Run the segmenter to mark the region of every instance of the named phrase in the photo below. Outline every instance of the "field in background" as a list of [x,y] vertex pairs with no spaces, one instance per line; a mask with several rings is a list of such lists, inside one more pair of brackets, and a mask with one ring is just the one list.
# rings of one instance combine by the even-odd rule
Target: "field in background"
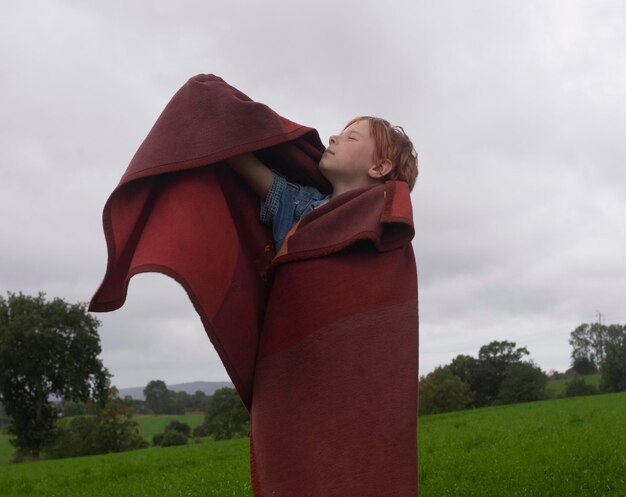
[[[529,496],[608,497],[626,497],[626,392],[621,393],[562,399],[486,408],[419,417],[420,497],[525,497]],[[162,497],[187,496],[217,496],[250,497],[249,476],[249,439],[214,442],[207,440],[187,446],[163,448],[159,447],[124,453],[24,464],[0,466],[0,495],[7,497],[42,496],[93,497],[158,495]]]

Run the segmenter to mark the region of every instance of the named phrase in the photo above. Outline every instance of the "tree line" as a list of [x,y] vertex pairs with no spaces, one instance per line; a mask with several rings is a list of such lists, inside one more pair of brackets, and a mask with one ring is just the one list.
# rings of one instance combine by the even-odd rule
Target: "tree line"
[[[549,378],[532,360],[528,360],[529,351],[524,347],[517,347],[514,341],[493,341],[479,349],[478,357],[458,355],[449,364],[437,367],[433,372],[419,378],[419,414],[432,414],[464,409],[547,399],[546,385]],[[626,391],[626,325],[606,325],[599,323],[584,323],[570,333],[569,343],[572,347],[570,369],[564,374],[553,373],[550,378],[565,377],[569,379],[565,386],[564,396],[587,395],[598,393]],[[583,375],[600,373],[600,384],[599,389],[585,382]]]
[[494,341],[481,347],[477,358],[467,355],[458,355],[447,365],[438,367],[432,372],[420,378],[419,387],[420,391],[419,400],[420,414],[430,414],[476,407],[538,400],[545,398],[545,389],[548,377],[533,361],[523,359],[530,354],[525,347],[516,347],[516,342],[504,341]]
[[144,414],[181,414],[185,412],[202,411],[206,409],[209,398],[203,391],[197,390],[192,394],[182,391],[178,391],[169,390],[165,382],[161,380],[152,380],[146,386],[143,391],[145,400],[135,400],[136,412]]
[[573,370],[581,374],[587,374],[599,372],[601,376],[600,391],[605,392],[613,392],[626,391],[626,325],[607,325],[600,323],[594,323],[590,324],[584,323],[571,332],[569,342],[572,348],[571,358]]
[[58,298],[48,301],[42,292],[37,296],[9,293],[7,297],[0,296],[0,421],[11,436],[10,442],[17,449],[13,458],[17,461],[123,451],[145,447],[148,443],[139,435],[138,424],[133,417],[136,411],[173,414],[190,410],[201,410],[206,413],[204,422],[196,431],[197,436],[212,436],[216,439],[247,435],[249,431],[248,413],[234,389],[222,389],[209,396],[197,391],[194,395],[169,391],[164,382],[157,380],[150,382],[144,391],[147,400],[137,403],[131,398],[120,399],[116,388],[110,384],[111,375],[100,359],[101,348],[98,330],[100,322],[88,312],[86,303],[70,304]]
[[[207,405],[210,399],[204,391],[198,390],[192,394],[182,391],[174,391],[169,389],[164,381],[160,380],[151,380],[143,390],[144,400],[135,399],[130,396],[126,396],[124,400],[133,405],[136,414],[181,414],[189,412],[198,412],[206,410]],[[87,405],[83,402],[77,402],[69,400],[63,402],[61,407],[64,416],[73,416],[86,413]]]

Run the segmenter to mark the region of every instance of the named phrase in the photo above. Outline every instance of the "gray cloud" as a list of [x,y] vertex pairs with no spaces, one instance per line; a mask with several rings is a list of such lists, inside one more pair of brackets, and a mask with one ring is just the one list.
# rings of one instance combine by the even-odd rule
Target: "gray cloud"
[[[568,333],[601,309],[608,322],[626,322],[625,197],[625,144],[621,135],[626,126],[625,4],[617,0],[604,2],[504,1],[380,2],[232,2],[218,6],[205,2],[114,2],[97,4],[71,1],[12,3],[0,22],[0,86],[0,146],[3,152],[0,204],[3,213],[0,261],[0,291],[46,292],[73,301],[88,301],[103,277],[107,255],[100,221],[102,208],[132,156],[172,94],[194,73],[212,72],[291,119],[316,127],[324,141],[356,114],[380,115],[402,126],[414,140],[420,156],[420,176],[413,195],[416,230],[415,246],[420,282],[420,370],[425,373],[460,353],[476,354],[479,347],[492,340],[511,339],[527,347],[544,369],[568,367]],[[182,288],[162,275],[141,275],[132,280],[128,300],[121,310],[100,315],[104,361],[121,387],[143,384],[159,377],[171,383],[201,379],[228,379]]]

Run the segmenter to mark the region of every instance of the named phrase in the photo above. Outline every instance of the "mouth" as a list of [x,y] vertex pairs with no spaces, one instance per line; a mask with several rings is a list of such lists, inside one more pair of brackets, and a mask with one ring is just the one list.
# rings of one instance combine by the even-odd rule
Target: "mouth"
[[324,153],[327,153],[331,155],[335,155],[334,152],[333,153],[330,149],[326,149]]

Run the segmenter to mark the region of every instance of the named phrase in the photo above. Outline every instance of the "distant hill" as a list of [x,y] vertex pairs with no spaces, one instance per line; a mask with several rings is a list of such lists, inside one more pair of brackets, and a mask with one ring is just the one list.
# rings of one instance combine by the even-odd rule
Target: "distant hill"
[[[225,381],[221,382],[196,381],[194,382],[170,385],[166,385],[168,389],[174,391],[183,391],[187,393],[192,394],[199,390],[203,391],[207,395],[212,395],[217,390],[224,387],[234,388],[232,382]],[[143,391],[146,385],[138,387],[132,387],[119,389],[119,397],[131,396],[134,400],[144,400]]]

